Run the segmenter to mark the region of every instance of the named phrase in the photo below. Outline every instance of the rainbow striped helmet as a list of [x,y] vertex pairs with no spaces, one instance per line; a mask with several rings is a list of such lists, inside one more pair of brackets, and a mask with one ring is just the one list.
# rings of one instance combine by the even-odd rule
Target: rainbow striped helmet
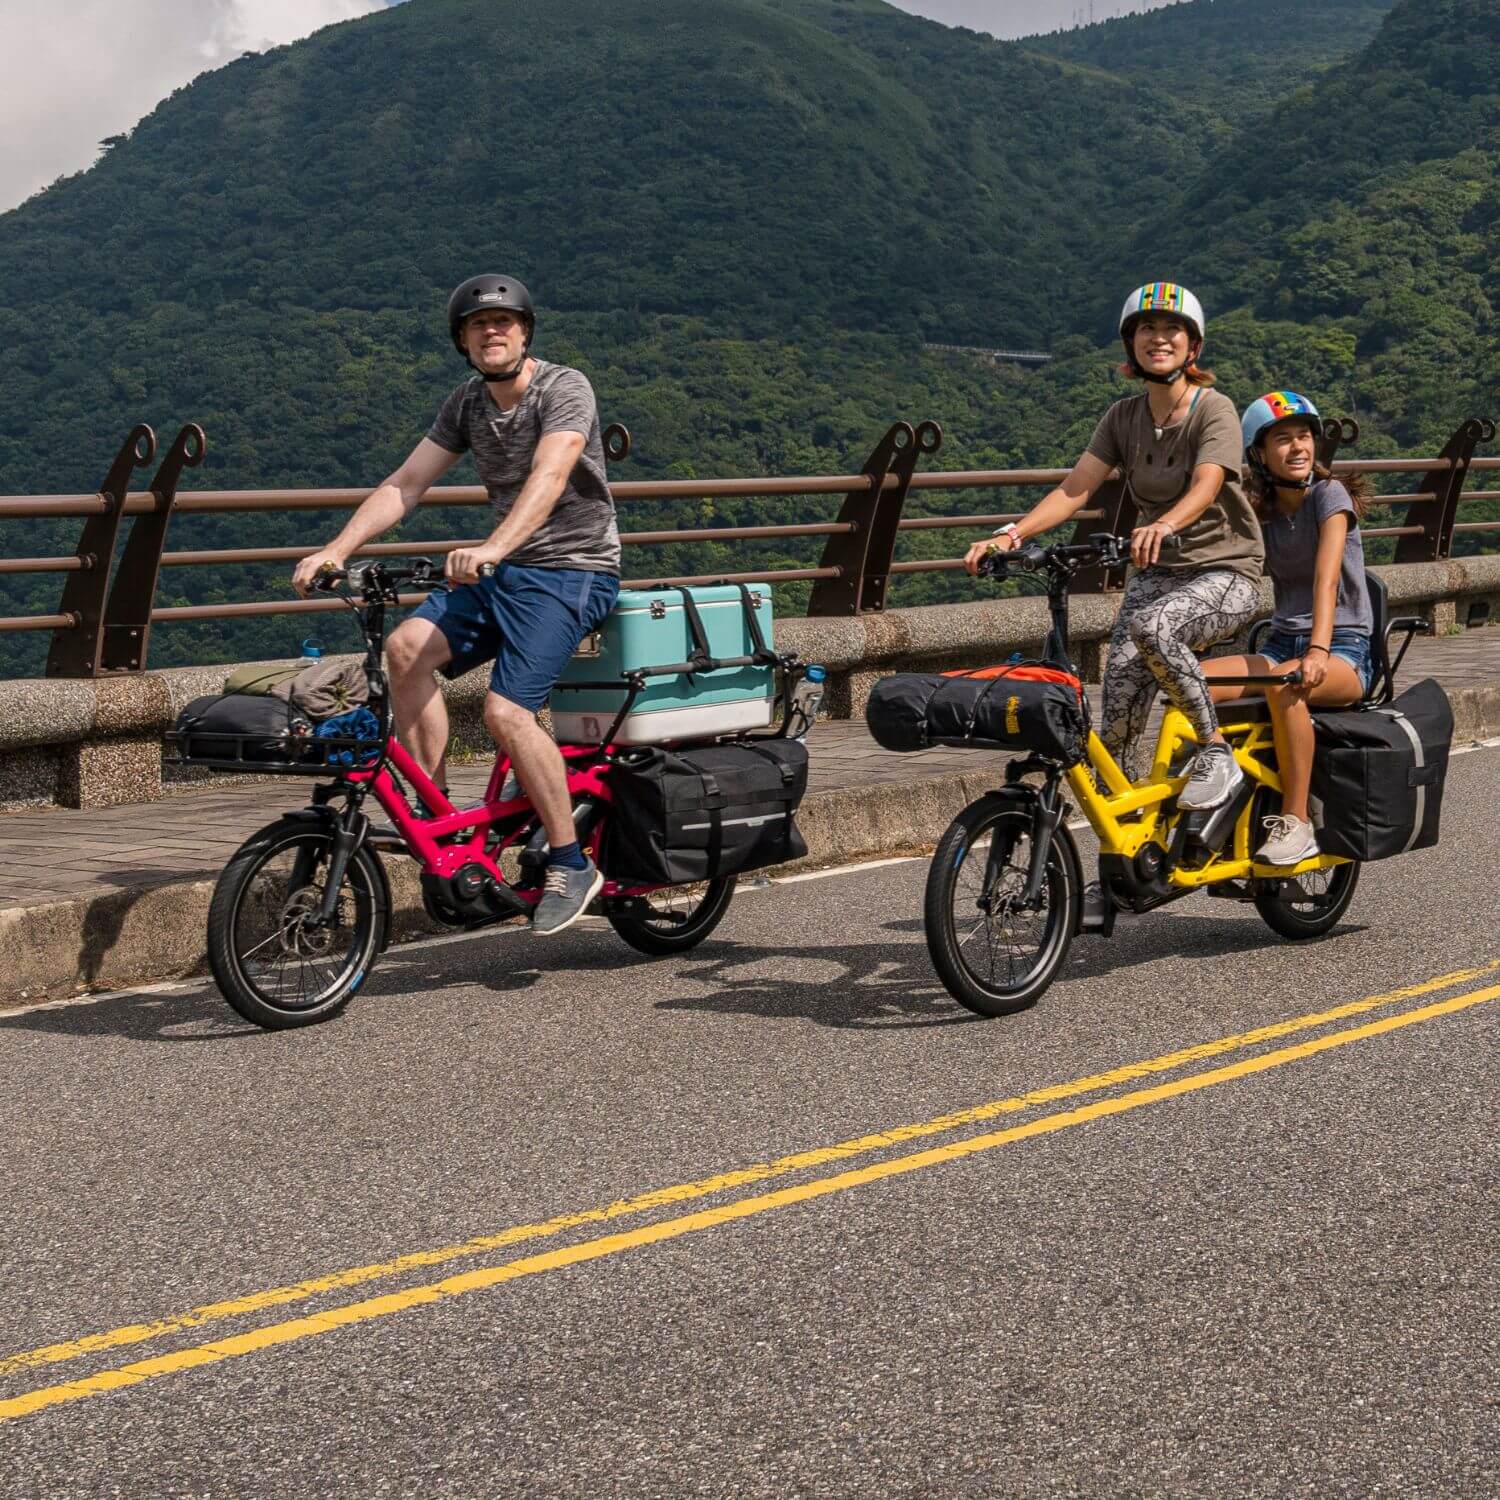
[[1180,318],[1189,325],[1199,342],[1204,341],[1206,322],[1201,304],[1192,292],[1179,284],[1168,282],[1152,282],[1141,286],[1127,298],[1120,316],[1119,329],[1121,336],[1128,342],[1138,318],[1151,314],[1170,314]]
[[1322,435],[1322,423],[1317,408],[1311,400],[1293,391],[1279,390],[1270,392],[1260,398],[1247,409],[1242,420],[1242,434],[1244,450],[1249,454],[1266,432],[1279,423],[1294,418],[1308,421],[1316,439]]

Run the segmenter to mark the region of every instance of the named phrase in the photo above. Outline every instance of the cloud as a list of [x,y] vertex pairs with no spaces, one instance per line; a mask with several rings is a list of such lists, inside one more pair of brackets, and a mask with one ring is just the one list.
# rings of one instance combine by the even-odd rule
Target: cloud
[[166,96],[205,70],[220,66],[248,50],[259,51],[300,38],[323,26],[384,9],[389,0],[5,0],[5,48],[0,50],[0,212],[9,209],[61,176],[90,167],[101,139],[128,130]]

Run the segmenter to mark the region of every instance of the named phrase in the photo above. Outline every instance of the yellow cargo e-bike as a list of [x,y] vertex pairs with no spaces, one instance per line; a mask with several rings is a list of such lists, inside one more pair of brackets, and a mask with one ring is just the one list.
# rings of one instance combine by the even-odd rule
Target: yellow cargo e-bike
[[[1034,543],[986,558],[980,571],[991,578],[1022,570],[1044,573],[1052,625],[1042,662],[939,677],[908,674],[879,683],[867,714],[876,739],[896,750],[938,744],[1025,749],[1006,765],[1004,785],[979,798],[956,817],[937,846],[926,883],[924,923],[933,965],[953,997],[978,1014],[998,1017],[1034,1004],[1058,974],[1077,932],[1112,933],[1117,913],[1143,913],[1199,890],[1251,904],[1274,932],[1288,939],[1316,938],[1334,928],[1354,895],[1360,862],[1326,853],[1287,868],[1256,863],[1251,848],[1262,819],[1279,811],[1281,790],[1267,702],[1249,697],[1220,706],[1220,726],[1246,778],[1228,802],[1208,812],[1177,807],[1199,741],[1188,719],[1168,704],[1147,779],[1133,784],[1088,724],[1088,705],[1069,652],[1067,597],[1072,577],[1083,566],[1117,567],[1129,557],[1130,538],[1101,534],[1079,543],[1042,547]],[[1375,702],[1391,696],[1393,677],[1386,645],[1389,630],[1425,630],[1420,619],[1385,623],[1385,593],[1373,575]],[[1099,889],[1087,903],[1081,858],[1067,822],[1071,809],[1064,787],[1099,840]],[[1217,678],[1251,684],[1296,681],[1297,677]]]

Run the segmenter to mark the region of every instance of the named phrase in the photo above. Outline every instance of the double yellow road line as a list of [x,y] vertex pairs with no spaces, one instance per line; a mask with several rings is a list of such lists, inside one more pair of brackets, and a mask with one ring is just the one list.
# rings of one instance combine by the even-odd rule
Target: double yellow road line
[[[0,1400],[0,1423],[58,1406],[487,1289],[528,1276],[596,1260],[953,1161],[1212,1087],[1500,998],[1500,983],[1212,1069],[1010,1126],[670,1218],[251,1330]],[[149,1323],[126,1326],[0,1358],[0,1377],[67,1361],[494,1251],[866,1155],[1058,1101],[1102,1091],[1491,976],[1500,968],[1496,961],[1061,1084],[662,1189],[594,1208],[204,1306]]]

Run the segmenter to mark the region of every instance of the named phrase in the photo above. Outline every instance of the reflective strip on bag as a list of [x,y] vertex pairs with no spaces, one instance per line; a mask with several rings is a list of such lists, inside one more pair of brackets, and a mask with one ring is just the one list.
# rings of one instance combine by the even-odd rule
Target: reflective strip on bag
[[[1405,715],[1391,707],[1382,707],[1373,711],[1386,715],[1399,725],[1412,745],[1416,766],[1419,770],[1425,767],[1425,759],[1420,736]],[[1420,835],[1425,816],[1426,786],[1419,783],[1414,789],[1416,796],[1416,812],[1412,832],[1401,852],[1409,852]]]

